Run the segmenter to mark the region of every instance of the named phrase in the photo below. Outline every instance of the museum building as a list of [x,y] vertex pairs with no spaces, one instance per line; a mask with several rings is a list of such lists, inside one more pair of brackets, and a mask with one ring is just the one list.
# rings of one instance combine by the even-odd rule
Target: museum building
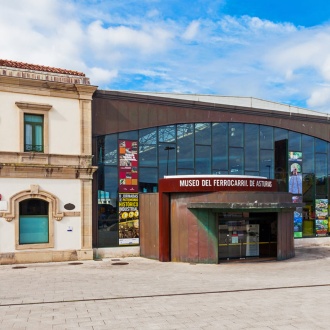
[[330,130],[328,114],[247,97],[226,97],[210,95],[198,95],[97,90],[93,95],[92,108],[92,122],[94,165],[99,166],[93,181],[93,247],[101,256],[139,255],[165,261],[176,261],[216,263],[225,260],[253,258],[269,258],[286,259],[294,256],[294,244],[312,239],[315,244],[329,242],[329,224]]

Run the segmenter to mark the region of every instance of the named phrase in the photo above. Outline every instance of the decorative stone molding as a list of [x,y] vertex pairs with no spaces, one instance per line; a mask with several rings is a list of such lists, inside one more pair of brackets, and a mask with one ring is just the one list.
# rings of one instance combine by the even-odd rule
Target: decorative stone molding
[[53,106],[48,104],[37,103],[31,102],[16,102],[14,103],[18,106],[17,107],[23,110],[34,110],[43,111],[47,111],[51,110]]
[[9,222],[15,219],[18,219],[19,215],[19,203],[24,200],[34,198],[43,200],[48,202],[50,207],[49,206],[49,211],[50,221],[53,219],[60,221],[64,217],[63,213],[59,212],[59,203],[57,197],[49,193],[44,191],[40,191],[38,185],[31,185],[30,190],[26,190],[19,192],[12,196],[9,200],[9,208],[8,212],[2,212],[1,217],[5,218],[5,220]]

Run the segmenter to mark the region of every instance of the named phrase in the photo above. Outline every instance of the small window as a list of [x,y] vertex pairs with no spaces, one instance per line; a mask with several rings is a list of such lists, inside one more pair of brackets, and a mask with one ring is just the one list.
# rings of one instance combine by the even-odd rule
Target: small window
[[48,206],[48,202],[40,199],[28,199],[20,202],[19,207],[20,212],[19,219],[19,244],[34,244],[49,243],[49,223]]
[[44,151],[43,136],[43,117],[42,115],[38,115],[24,114],[24,151],[42,152]]

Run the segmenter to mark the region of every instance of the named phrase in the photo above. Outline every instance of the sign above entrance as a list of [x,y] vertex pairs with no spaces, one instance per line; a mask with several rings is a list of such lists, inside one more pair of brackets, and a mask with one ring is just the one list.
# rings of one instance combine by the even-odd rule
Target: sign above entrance
[[246,176],[242,175],[238,176],[234,175],[180,175],[176,176],[165,176],[165,178],[159,180],[159,190],[165,192],[203,192],[226,191],[268,191],[272,192],[277,191],[277,184],[276,180],[271,180],[264,177],[252,176]]

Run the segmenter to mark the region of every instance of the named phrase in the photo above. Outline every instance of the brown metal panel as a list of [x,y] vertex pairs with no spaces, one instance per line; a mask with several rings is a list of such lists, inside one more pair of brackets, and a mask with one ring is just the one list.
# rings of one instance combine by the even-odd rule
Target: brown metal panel
[[188,244],[186,256],[187,256],[187,261],[195,263],[196,262],[198,262],[199,256],[199,251],[198,246],[199,246],[198,225],[199,227],[198,215],[196,212],[192,212],[188,210],[187,209],[188,221]]
[[180,237],[181,233],[180,224],[182,216],[180,218],[179,205],[179,201],[172,196],[171,198],[171,202],[170,209],[171,207],[170,224],[170,231],[171,235],[170,240],[170,245],[171,261],[181,261],[180,256]]
[[233,122],[250,123],[266,125],[292,130],[330,141],[330,128],[329,121],[326,116],[323,117],[291,113],[280,111],[272,111],[260,109],[207,103],[137,95],[121,92],[95,91],[92,103],[93,127],[93,135],[100,135],[142,128],[167,125],[181,123],[204,122]]
[[140,220],[140,252],[141,256],[154,259],[159,259],[159,247],[158,208],[158,194],[140,194],[139,198]]
[[209,214],[208,210],[200,210],[198,213],[199,226],[198,227],[198,261],[201,263],[206,263],[210,262],[208,258],[209,258],[208,244],[209,236],[208,230],[209,222]]
[[277,246],[277,250],[278,248],[277,257],[278,260],[284,260],[290,258],[294,256],[294,247],[293,216],[293,212],[282,212],[278,214],[278,223]]

